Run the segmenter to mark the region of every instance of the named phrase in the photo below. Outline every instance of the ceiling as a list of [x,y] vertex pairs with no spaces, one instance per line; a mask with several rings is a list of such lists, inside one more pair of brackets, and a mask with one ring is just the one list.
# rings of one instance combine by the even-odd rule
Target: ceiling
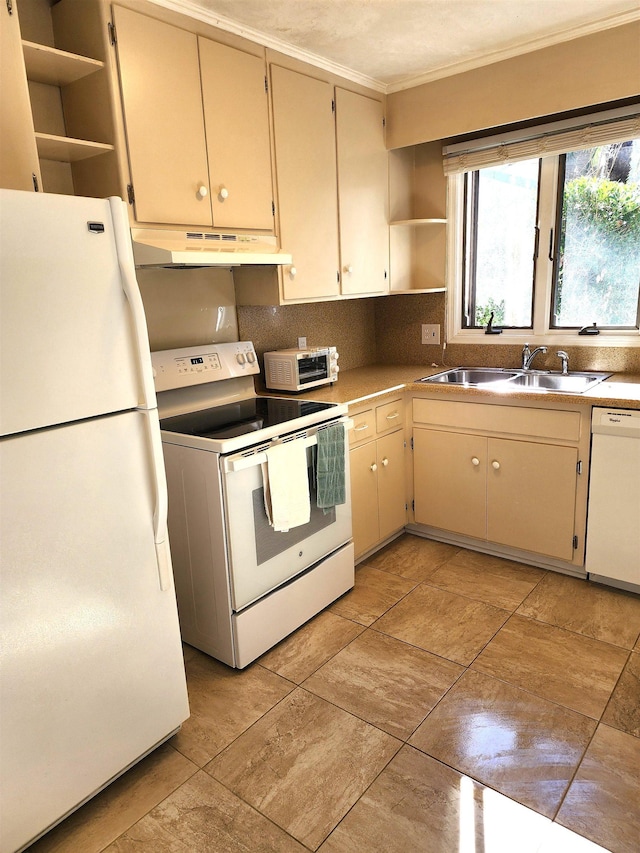
[[394,91],[561,41],[640,18],[640,0],[153,0],[158,3],[200,17],[213,24],[292,55],[332,69],[382,91]]

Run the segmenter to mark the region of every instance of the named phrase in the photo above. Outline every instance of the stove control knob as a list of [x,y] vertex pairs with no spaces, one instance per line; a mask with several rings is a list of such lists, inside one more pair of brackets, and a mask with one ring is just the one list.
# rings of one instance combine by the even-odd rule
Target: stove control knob
[[239,353],[236,355],[236,359],[238,363],[238,364],[242,365],[246,363],[246,359],[244,355],[245,354]]
[[247,352],[247,360],[250,364],[254,363],[256,359],[255,355],[252,351],[248,351],[250,352]]

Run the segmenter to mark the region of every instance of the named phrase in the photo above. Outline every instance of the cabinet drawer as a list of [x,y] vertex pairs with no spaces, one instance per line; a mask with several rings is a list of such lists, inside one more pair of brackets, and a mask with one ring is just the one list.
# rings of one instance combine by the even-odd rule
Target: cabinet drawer
[[404,416],[403,400],[399,399],[377,407],[376,410],[376,429],[377,433],[381,433],[403,426]]
[[376,420],[373,408],[353,415],[354,427],[349,432],[349,440],[350,446],[352,446],[374,438],[376,433]]
[[440,401],[416,398],[413,402],[413,419],[415,423],[487,432],[495,432],[543,438],[551,438],[568,441],[576,441],[580,440],[581,416],[579,412],[449,401]]

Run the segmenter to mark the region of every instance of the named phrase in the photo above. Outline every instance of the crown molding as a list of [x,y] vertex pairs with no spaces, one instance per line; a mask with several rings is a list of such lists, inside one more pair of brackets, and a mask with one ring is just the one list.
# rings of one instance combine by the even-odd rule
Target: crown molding
[[597,21],[571,28],[546,36],[519,43],[509,48],[481,54],[473,58],[448,65],[420,75],[415,75],[387,85],[385,90],[386,94],[404,90],[447,77],[459,74],[521,55],[585,36],[640,20],[640,10],[614,15]]
[[519,43],[505,49],[480,54],[470,59],[450,64],[420,75],[413,75],[388,84],[283,41],[206,9],[191,0],[149,0],[151,3],[190,17],[324,70],[381,93],[388,94],[404,90],[447,77],[459,74],[561,43],[640,20],[640,10],[617,14],[586,24],[570,28],[542,37]]

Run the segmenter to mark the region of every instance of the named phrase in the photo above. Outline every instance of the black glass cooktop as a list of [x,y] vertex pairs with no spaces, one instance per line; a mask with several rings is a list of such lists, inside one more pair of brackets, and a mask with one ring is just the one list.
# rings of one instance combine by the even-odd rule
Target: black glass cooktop
[[333,408],[337,404],[289,398],[256,397],[199,411],[162,419],[159,424],[163,430],[182,434],[214,439],[231,438],[275,426]]

